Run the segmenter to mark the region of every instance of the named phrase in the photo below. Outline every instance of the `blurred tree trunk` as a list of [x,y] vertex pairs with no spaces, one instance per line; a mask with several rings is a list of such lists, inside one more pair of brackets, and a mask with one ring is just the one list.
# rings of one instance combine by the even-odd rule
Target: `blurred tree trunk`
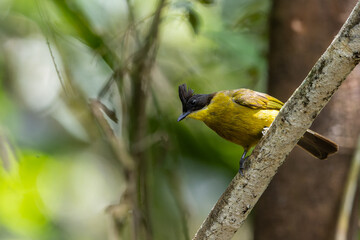
[[[255,240],[280,239],[333,239],[339,210],[340,203],[349,166],[360,130],[360,69],[358,65],[352,72],[314,123],[312,129],[330,138],[339,144],[340,150],[337,154],[324,161],[317,160],[298,148],[294,149],[260,200],[256,209],[255,228]],[[270,94],[284,101],[288,98],[306,76],[313,65],[330,43],[356,3],[356,0],[274,0],[270,26],[269,85]],[[349,239],[355,239],[357,205],[353,209],[354,217],[350,224]]]

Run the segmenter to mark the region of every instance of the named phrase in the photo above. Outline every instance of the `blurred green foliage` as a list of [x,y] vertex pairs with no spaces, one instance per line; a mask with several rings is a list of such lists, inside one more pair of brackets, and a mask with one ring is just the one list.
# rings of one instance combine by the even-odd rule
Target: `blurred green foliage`
[[[0,190],[1,198],[0,213],[2,225],[16,234],[31,237],[40,237],[46,227],[47,223],[46,217],[43,213],[44,206],[37,188],[36,187],[36,183],[38,175],[45,161],[50,161],[44,157],[33,157],[38,153],[30,153],[29,155],[25,154],[20,158],[18,163],[13,155],[9,154],[9,161],[11,162],[8,170],[2,168],[0,172]],[[6,151],[11,151],[8,147]]]
[[[135,25],[129,25],[129,10],[125,1],[105,0],[56,0],[52,1],[5,0],[0,2],[0,127],[5,130],[0,134],[13,140],[6,143],[11,161],[11,169],[0,168],[0,239],[104,239],[109,233],[110,220],[105,211],[107,206],[117,203],[124,188],[121,166],[114,156],[91,114],[87,99],[97,97],[102,88],[117,67],[124,66],[138,42],[132,31],[136,31],[140,37],[145,36],[156,5],[156,1],[131,1]],[[152,79],[146,113],[148,125],[147,138],[151,213],[155,239],[186,239],[185,235],[194,233],[231,178],[236,173],[242,149],[222,139],[200,122],[193,121],[175,122],[181,111],[181,105],[177,95],[177,86],[185,82],[198,93],[207,93],[225,89],[233,89],[243,87],[264,91],[266,83],[267,19],[270,4],[268,0],[248,0],[196,1],[174,0],[167,3],[160,28],[160,39],[158,52],[152,72]],[[115,90],[111,91],[101,100],[119,115],[123,105],[119,102]],[[130,91],[126,77],[123,81],[126,94]],[[109,121],[112,126],[121,132],[121,127]],[[121,116],[119,125],[124,124]]]

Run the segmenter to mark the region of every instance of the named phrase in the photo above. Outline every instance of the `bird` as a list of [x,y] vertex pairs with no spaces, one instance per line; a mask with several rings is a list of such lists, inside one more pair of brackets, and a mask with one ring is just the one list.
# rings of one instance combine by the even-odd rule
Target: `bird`
[[[193,90],[188,88],[186,84],[183,84],[178,87],[179,93],[179,97],[182,104],[182,113],[177,120],[178,122],[186,118],[190,118],[202,121],[211,129],[223,138],[238,145],[242,146],[244,150],[239,163],[239,173],[243,174],[245,162],[248,158],[247,154],[250,149],[255,146],[275,119],[283,105],[281,101],[267,94],[244,88],[220,91],[208,94],[195,94]],[[300,139],[297,144],[302,148],[315,157],[319,159],[326,159],[329,155],[338,152],[338,145],[320,134],[308,129]]]

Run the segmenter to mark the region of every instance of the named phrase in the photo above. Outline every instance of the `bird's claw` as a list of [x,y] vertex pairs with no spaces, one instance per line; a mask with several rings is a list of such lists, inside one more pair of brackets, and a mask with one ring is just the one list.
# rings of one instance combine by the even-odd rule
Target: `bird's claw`
[[246,160],[250,157],[249,156],[245,157],[246,155],[246,153],[245,153],[240,160],[239,167],[239,172],[241,176],[244,176],[245,164]]
[[240,167],[238,172],[239,172],[242,177],[244,177],[244,171],[243,173],[244,168],[242,167]]

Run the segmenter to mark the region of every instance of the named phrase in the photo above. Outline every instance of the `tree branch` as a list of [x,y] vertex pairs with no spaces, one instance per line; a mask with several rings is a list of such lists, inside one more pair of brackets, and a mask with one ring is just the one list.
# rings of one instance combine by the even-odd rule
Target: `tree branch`
[[355,66],[359,63],[360,57],[360,1],[356,6],[336,37],[326,51],[317,62],[301,85],[285,104],[265,135],[256,147],[249,159],[250,165],[249,169],[245,173],[245,177],[237,174],[229,185],[212,210],[196,234],[193,240],[208,239],[230,239],[242,224],[245,220],[279,168],[282,164],[287,156],[297,143],[301,137],[310,126],[319,113]]

